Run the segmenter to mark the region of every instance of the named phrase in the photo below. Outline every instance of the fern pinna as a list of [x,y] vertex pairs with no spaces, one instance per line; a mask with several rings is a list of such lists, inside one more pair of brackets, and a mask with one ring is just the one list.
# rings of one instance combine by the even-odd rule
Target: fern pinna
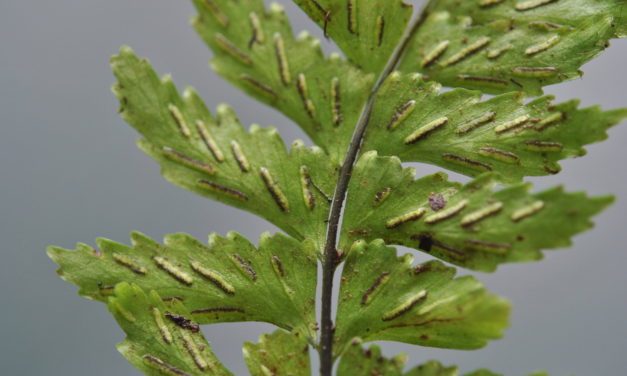
[[[59,264],[62,278],[79,286],[82,296],[104,302],[129,337],[117,347],[132,364],[148,375],[230,375],[199,330],[200,324],[240,321],[260,321],[274,324],[281,329],[243,347],[244,359],[252,375],[310,375],[309,347],[319,351],[321,375],[331,375],[336,362],[338,375],[458,375],[458,369],[431,362],[404,371],[405,357],[382,358],[376,345],[364,350],[362,342],[386,340],[453,349],[476,349],[501,336],[508,323],[509,303],[487,291],[474,276],[455,278],[455,268],[437,260],[415,266],[409,253],[399,257],[391,244],[411,247],[454,265],[491,273],[502,263],[542,259],[541,250],[569,246],[571,236],[591,227],[590,218],[612,202],[612,196],[593,197],[556,188],[533,194],[524,177],[559,173],[559,160],[585,154],[584,145],[606,139],[606,130],[627,116],[627,109],[602,111],[596,107],[579,109],[577,101],[554,104],[551,96],[542,96],[542,87],[581,76],[580,66],[608,47],[608,39],[626,36],[625,3],[617,0],[430,0],[418,16],[412,18],[413,7],[400,0],[294,0],[344,52],[325,56],[318,40],[304,32],[295,38],[282,6],[273,3],[267,10],[262,0],[193,0],[198,12],[192,25],[213,51],[212,69],[234,85],[289,117],[304,130],[316,146],[308,147],[296,140],[288,150],[275,129],[254,125],[246,132],[231,107],[218,106],[214,116],[191,87],[180,94],[168,76],[159,78],[148,63],[125,46],[111,60],[122,117],[143,136],[138,146],[160,164],[164,178],[186,189],[260,215],[283,230],[286,234],[262,235],[257,246],[236,233],[210,236],[208,245],[184,234],[169,235],[162,244],[133,232],[130,246],[100,238],[96,248],[80,243],[75,251],[51,247],[48,254]],[[474,178],[468,185],[451,182],[443,172],[415,180],[413,169],[402,167],[402,162],[430,163]],[[333,277],[339,264],[343,264],[339,296],[332,297]],[[321,323],[316,323],[316,284],[321,283]],[[484,369],[467,375],[495,375]],[[333,300],[337,301],[336,317],[330,316]]]

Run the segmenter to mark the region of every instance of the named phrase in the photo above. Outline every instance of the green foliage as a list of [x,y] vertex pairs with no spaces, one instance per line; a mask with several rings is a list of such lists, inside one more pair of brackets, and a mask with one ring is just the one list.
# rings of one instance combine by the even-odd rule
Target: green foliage
[[349,0],[345,1],[331,0],[294,0],[307,14],[316,23],[335,41],[349,60],[355,65],[366,72],[380,73],[393,51],[398,44],[412,15],[412,5],[400,0],[388,0],[384,1],[370,0]]
[[422,162],[436,165],[470,176],[476,176],[489,171],[497,172],[499,180],[506,183],[515,183],[526,177],[558,173],[562,169],[557,162],[562,159],[583,156],[586,152],[582,146],[607,139],[606,130],[627,117],[627,109],[602,111],[597,107],[579,109],[577,100],[554,105],[552,96],[540,97],[525,104],[525,96],[519,92],[503,94],[481,102],[482,92],[457,89],[440,94],[441,85],[434,81],[427,82],[422,75],[392,74],[379,91],[362,151],[375,150],[382,155],[395,155],[405,162]]
[[147,61],[138,59],[129,48],[122,48],[119,54],[111,59],[113,70],[119,82],[113,89],[120,100],[122,117],[146,138],[139,141],[139,147],[158,162],[166,179],[186,189],[262,216],[297,239],[311,239],[320,243],[324,238],[329,207],[328,196],[332,194],[335,169],[319,147],[308,148],[296,141],[288,153],[275,128],[263,129],[253,124],[249,133],[244,130],[232,109],[224,105],[218,107],[218,118],[214,118],[194,90],[188,87],[181,99],[169,76],[160,80]]
[[582,76],[579,68],[609,46],[608,39],[625,36],[626,29],[625,23],[624,0],[576,0],[566,1],[544,0],[472,0],[466,1],[444,0],[430,0],[427,15],[422,26],[412,36],[407,53],[399,69],[409,73],[419,71],[446,85],[480,89],[488,93],[500,93],[510,91],[523,91],[533,95],[541,95],[542,87]]
[[252,376],[263,376],[272,375],[281,376],[285,375],[298,376],[303,376],[310,375],[310,370],[309,347],[307,341],[297,334],[291,334],[278,330],[271,334],[262,335],[258,344],[249,343],[245,343],[243,348],[244,358]]
[[[436,361],[429,361],[425,363],[414,367],[407,371],[403,371],[407,358],[404,354],[398,355],[391,359],[386,358],[383,356],[379,347],[374,344],[367,349],[362,349],[361,341],[357,339],[353,341],[340,360],[338,371],[338,376],[367,375],[402,376],[458,376],[459,372],[458,367],[454,366],[447,367]],[[496,374],[484,369],[464,374],[464,376],[504,376]],[[527,376],[548,376],[545,372],[537,372]]]
[[[335,163],[341,163],[356,122],[374,81],[373,76],[344,61],[338,56],[325,58],[320,47],[320,42],[305,32],[295,38],[283,9],[279,4],[273,3],[268,13],[261,0],[248,0],[244,2],[236,2],[229,0],[193,0],[199,14],[192,21],[193,26],[214,53],[211,65],[214,71],[253,97],[274,107],[296,122],[314,142],[326,151]],[[385,44],[388,49],[396,44]]]
[[182,302],[191,313],[193,319],[202,324],[220,322],[245,321],[262,321],[271,323],[288,330],[296,329],[311,337],[315,327],[315,315],[316,259],[313,246],[279,234],[272,236],[264,233],[257,248],[237,233],[231,233],[225,238],[211,234],[208,247],[186,234],[167,235],[163,245],[139,233],[132,233],[132,247],[104,239],[97,240],[98,250],[81,243],[74,252],[54,247],[49,248],[49,254],[61,267],[58,273],[64,279],[80,287],[79,293],[88,298],[106,302],[117,284],[127,281],[131,281],[146,291],[155,291],[165,299]]
[[473,349],[483,347],[489,339],[501,338],[502,330],[508,326],[509,304],[496,296],[489,294],[479,281],[470,276],[454,279],[455,269],[434,261],[414,266],[412,256],[407,254],[397,259],[394,248],[386,247],[381,239],[368,244],[363,241],[356,242],[351,249],[344,264],[337,316],[337,328],[335,334],[337,355],[341,354],[352,339],[358,337],[366,341],[385,340],[404,342],[423,346],[464,349]]
[[[186,189],[258,215],[279,227],[286,235],[262,235],[257,247],[236,233],[209,236],[209,247],[185,234],[167,235],[163,245],[137,232],[131,235],[132,247],[100,238],[96,249],[81,243],[72,251],[50,246],[48,253],[59,266],[60,277],[78,286],[80,295],[106,303],[128,338],[118,348],[130,362],[147,375],[230,375],[199,331],[199,324],[258,320],[282,328],[244,346],[244,359],[252,375],[310,375],[310,349],[318,350],[324,367],[339,359],[338,375],[421,376],[456,376],[459,370],[433,361],[405,370],[406,356],[386,359],[376,345],[364,351],[362,342],[386,340],[453,349],[475,349],[501,337],[509,322],[510,303],[492,294],[473,276],[455,277],[456,269],[436,260],[413,266],[412,255],[398,256],[393,244],[418,249],[446,262],[477,271],[494,271],[500,263],[539,260],[543,250],[570,246],[571,237],[593,226],[590,219],[613,201],[611,196],[590,197],[582,193],[565,193],[560,186],[534,194],[524,177],[559,173],[559,160],[585,155],[585,145],[604,140],[608,129],[627,117],[627,109],[602,111],[597,107],[579,108],[576,100],[554,105],[552,96],[532,97],[542,94],[542,87],[581,76],[580,67],[607,47],[609,39],[627,35],[624,0],[432,0],[411,24],[412,7],[400,0],[293,0],[339,47],[347,60],[336,54],[325,57],[318,40],[304,32],[295,38],[283,8],[273,3],[267,11],[262,0],[192,0],[198,12],[191,23],[214,53],[211,66],[218,74],[253,97],[277,109],[301,127],[316,146],[308,147],[296,140],[288,150],[275,129],[253,125],[246,132],[232,109],[219,104],[215,118],[195,91],[187,87],[181,96],[168,75],[160,79],[146,60],[138,58],[127,46],[111,59],[121,116],[142,135],[138,146],[160,164],[164,178]],[[342,270],[336,318],[323,314],[321,326],[315,321],[317,274],[323,274],[322,297],[331,296],[334,271]],[[427,162],[474,178],[465,185],[449,181],[443,172],[417,179],[401,162]],[[465,376],[499,376],[485,369]],[[482,100],[483,93],[500,95]]]
[[189,319],[190,314],[180,302],[175,300],[166,304],[156,292],[146,293],[140,287],[126,283],[120,283],[115,287],[114,296],[109,299],[108,306],[109,310],[127,335],[126,340],[117,346],[120,353],[141,371],[150,376],[175,375],[182,376],[211,374],[217,376],[233,375],[219,361],[212,351],[210,346],[199,330],[198,325]]
[[535,194],[529,194],[530,183],[519,183],[494,192],[497,181],[492,173],[486,173],[465,185],[449,182],[445,174],[439,173],[414,180],[414,172],[412,168],[403,169],[398,159],[394,157],[378,157],[374,151],[363,155],[356,165],[351,182],[344,219],[342,248],[346,249],[357,239],[383,239],[390,244],[398,244],[422,250],[446,261],[475,270],[494,271],[499,263],[537,260],[542,257],[540,250],[564,247],[571,245],[570,237],[591,227],[590,216],[596,214],[613,201],[612,196],[588,197],[583,193],[564,193],[560,186]]
[[407,360],[407,356],[403,354],[398,355],[391,359],[384,358],[379,347],[373,344],[369,349],[362,350],[360,339],[354,339],[341,358],[338,367],[338,376],[365,375],[375,375],[398,376],[414,375],[411,373],[403,373],[403,369]]

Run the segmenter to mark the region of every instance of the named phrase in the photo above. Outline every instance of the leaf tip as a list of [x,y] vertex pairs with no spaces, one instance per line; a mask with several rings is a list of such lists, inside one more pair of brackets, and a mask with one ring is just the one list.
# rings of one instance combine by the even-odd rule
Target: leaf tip
[[617,199],[615,195],[600,195],[602,196],[597,196],[592,198],[599,207],[598,208],[597,213],[602,211],[604,210],[615,203]]
[[131,47],[124,45],[119,48],[119,49],[117,54],[113,55],[109,58],[109,62],[114,69],[125,60],[134,59],[138,59]]
[[59,264],[59,261],[62,256],[62,254],[69,251],[60,247],[54,246],[49,246],[47,247],[46,247],[45,251],[48,257],[54,261],[55,263]]

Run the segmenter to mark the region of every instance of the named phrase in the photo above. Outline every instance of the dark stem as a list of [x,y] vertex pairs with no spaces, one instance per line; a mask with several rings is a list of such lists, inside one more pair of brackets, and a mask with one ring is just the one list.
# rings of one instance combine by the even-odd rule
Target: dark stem
[[344,161],[341,167],[333,198],[327,229],[327,234],[322,263],[322,284],[321,331],[319,352],[320,360],[320,376],[332,376],[332,372],[334,360],[333,355],[333,339],[334,325],[331,317],[333,292],[333,279],[337,264],[338,256],[336,247],[339,224],[342,209],[355,161],[359,152],[363,137],[368,126],[373,105],[378,91],[385,80],[396,68],[414,32],[427,16],[426,9],[413,23],[403,36],[402,40],[391,56],[372,89],[358,121]]

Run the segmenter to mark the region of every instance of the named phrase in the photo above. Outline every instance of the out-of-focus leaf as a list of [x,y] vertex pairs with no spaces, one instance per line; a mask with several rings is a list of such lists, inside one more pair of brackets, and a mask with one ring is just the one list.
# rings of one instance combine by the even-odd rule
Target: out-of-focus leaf
[[[385,376],[459,376],[459,368],[455,366],[444,367],[440,362],[432,360],[403,372],[407,358],[404,354],[398,355],[391,359],[389,359],[383,356],[379,347],[375,345],[371,345],[368,349],[362,349],[361,340],[355,340],[343,355],[340,360],[338,371],[338,376],[368,375]],[[502,376],[483,369],[466,374],[464,376]],[[536,372],[528,376],[549,376],[544,372]]]
[[261,336],[258,344],[248,342],[244,344],[243,351],[245,361],[252,376],[310,376],[310,371],[309,346],[306,339],[298,333],[291,334],[284,331],[278,330],[271,334],[265,334]]
[[372,344],[368,349],[362,349],[362,341],[356,338],[341,356],[337,372],[338,376],[368,375],[391,376],[404,376],[403,369],[408,357],[404,354],[400,354],[391,359],[386,358],[382,355],[380,347]]
[[[497,374],[485,369],[481,369],[467,374],[464,376],[504,376],[501,374]],[[546,372],[540,371],[527,375],[530,376],[548,376],[550,375]]]

